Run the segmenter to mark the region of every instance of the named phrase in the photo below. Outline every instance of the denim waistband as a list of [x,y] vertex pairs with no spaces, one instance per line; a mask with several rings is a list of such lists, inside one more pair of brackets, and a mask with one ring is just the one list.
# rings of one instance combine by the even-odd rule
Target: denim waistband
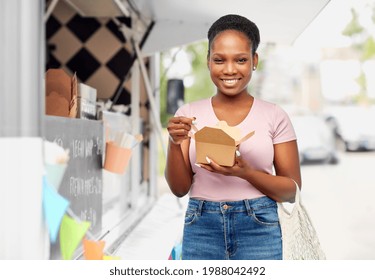
[[219,202],[209,201],[192,198],[189,199],[188,206],[189,210],[195,209],[195,210],[199,216],[203,212],[242,212],[246,211],[250,214],[257,209],[273,207],[277,207],[276,202],[270,198],[266,196],[261,197],[252,199],[248,199],[237,201]]

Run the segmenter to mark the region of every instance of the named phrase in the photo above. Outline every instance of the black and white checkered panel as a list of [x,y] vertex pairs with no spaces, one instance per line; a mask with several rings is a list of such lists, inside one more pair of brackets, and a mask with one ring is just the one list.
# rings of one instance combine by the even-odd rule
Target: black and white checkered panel
[[[132,60],[131,47],[129,43],[119,30],[117,26],[111,18],[102,18],[82,17],[68,5],[64,1],[60,1],[49,18],[46,25],[47,49],[47,61],[46,70],[52,68],[63,68],[67,73],[71,74],[76,73],[79,81],[97,89],[97,95],[99,99],[112,99],[116,91],[124,77],[131,68]],[[130,90],[129,83],[125,83],[122,88],[122,93],[116,104],[130,105]],[[129,18],[117,18],[131,28],[131,22]]]

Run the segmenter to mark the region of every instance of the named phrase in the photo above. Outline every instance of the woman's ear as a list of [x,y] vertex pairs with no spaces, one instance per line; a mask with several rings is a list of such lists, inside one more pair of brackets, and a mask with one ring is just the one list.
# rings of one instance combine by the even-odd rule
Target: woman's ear
[[253,67],[257,68],[258,66],[258,53],[255,53],[253,56]]

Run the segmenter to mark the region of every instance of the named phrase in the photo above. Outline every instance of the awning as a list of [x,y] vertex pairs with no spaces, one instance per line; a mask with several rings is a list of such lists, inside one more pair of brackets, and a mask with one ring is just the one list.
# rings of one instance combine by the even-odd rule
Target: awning
[[89,0],[65,0],[84,16],[103,17],[136,16],[144,23],[143,27],[135,22],[133,29],[137,29],[136,32],[144,32],[150,22],[155,22],[142,49],[143,54],[148,54],[169,49],[172,47],[187,44],[205,39],[208,28],[220,16],[231,13],[239,14],[249,18],[257,24],[260,30],[262,43],[269,42],[290,44],[297,38],[327,4],[331,0]]

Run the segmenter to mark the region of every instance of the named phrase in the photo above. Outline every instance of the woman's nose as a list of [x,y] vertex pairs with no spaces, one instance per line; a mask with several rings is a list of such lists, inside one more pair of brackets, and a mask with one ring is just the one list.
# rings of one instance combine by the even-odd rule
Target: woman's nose
[[231,74],[236,73],[236,68],[234,64],[230,62],[226,62],[228,63],[225,63],[224,68],[224,73],[227,74]]

